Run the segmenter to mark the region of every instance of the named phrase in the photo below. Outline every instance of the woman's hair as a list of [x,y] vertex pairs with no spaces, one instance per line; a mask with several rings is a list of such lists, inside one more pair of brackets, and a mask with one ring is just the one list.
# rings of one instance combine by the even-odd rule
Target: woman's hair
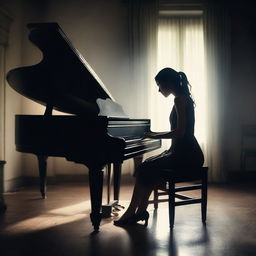
[[186,74],[183,72],[178,72],[171,68],[165,68],[161,70],[160,70],[156,76],[155,77],[155,81],[160,83],[163,82],[171,82],[172,87],[173,86],[178,90],[186,95],[190,96],[191,98],[190,88],[191,86],[188,81]]

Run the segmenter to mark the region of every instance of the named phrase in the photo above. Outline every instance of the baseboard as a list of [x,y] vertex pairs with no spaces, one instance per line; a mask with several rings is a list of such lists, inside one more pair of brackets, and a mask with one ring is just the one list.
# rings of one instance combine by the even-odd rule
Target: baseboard
[[[22,176],[24,177],[20,177],[13,179],[5,181],[5,192],[11,192],[19,190],[24,187],[34,186],[38,186],[39,184],[39,177],[37,176]],[[89,185],[89,178],[88,174],[74,175],[70,175],[69,173],[68,175],[64,175],[50,176],[47,177],[47,184],[50,185],[64,184],[73,183]],[[135,179],[132,175],[128,174],[123,174],[121,178],[121,183],[122,185],[129,184],[133,184]]]
[[256,171],[231,171],[227,173],[227,178],[228,182],[241,182],[256,183]]
[[[83,175],[83,174],[81,175],[66,175],[48,176],[47,179],[47,183],[48,185],[52,185],[64,183],[88,183],[88,175]],[[24,179],[24,186],[31,186],[38,185],[39,183],[39,177],[37,176],[25,176]]]
[[20,188],[24,186],[24,177],[21,176],[19,177],[7,180],[4,181],[4,192],[11,192],[19,190]]

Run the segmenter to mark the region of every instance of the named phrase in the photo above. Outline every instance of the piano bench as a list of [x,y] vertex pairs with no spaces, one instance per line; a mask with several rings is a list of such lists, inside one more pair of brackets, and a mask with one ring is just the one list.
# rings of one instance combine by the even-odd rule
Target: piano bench
[[[169,219],[170,229],[172,229],[174,225],[175,211],[176,206],[186,205],[200,203],[201,205],[201,215],[203,224],[207,223],[206,222],[207,206],[207,198],[208,176],[208,167],[198,167],[200,168],[190,170],[189,174],[184,175],[180,176],[173,170],[169,170],[167,169],[163,170],[166,174],[166,178],[164,184],[159,185],[154,188],[153,194],[153,200],[149,200],[149,204],[154,204],[154,208],[157,209],[158,207],[158,203],[163,202],[169,202]],[[177,193],[179,192],[190,191],[193,190],[201,190],[201,198],[196,198],[192,197],[182,194]],[[188,185],[176,186],[177,183],[184,183],[188,183]],[[168,198],[159,199],[160,196],[166,196],[167,194]],[[190,184],[193,182],[199,182],[200,183]],[[174,199],[176,198],[180,201]]]

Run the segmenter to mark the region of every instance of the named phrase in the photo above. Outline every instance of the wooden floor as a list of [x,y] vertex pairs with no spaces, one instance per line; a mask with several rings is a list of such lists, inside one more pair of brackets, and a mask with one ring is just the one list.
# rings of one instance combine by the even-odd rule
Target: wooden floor
[[[255,184],[227,185],[210,185],[209,190],[207,227],[204,227],[201,222],[200,209],[199,205],[180,206],[176,208],[175,226],[172,235],[169,231],[167,203],[162,203],[156,212],[151,204],[149,208],[150,217],[149,224],[147,228],[139,224],[126,228],[117,227],[112,224],[114,217],[103,220],[99,234],[92,234],[93,229],[89,218],[90,204],[88,186],[82,184],[68,185],[53,185],[48,187],[48,199],[40,200],[37,188],[27,188],[17,192],[5,195],[8,208],[5,214],[0,217],[0,256],[48,255],[92,256],[103,255],[120,256],[133,255],[148,256],[146,255],[159,256],[163,255],[178,256],[256,256],[256,188]],[[121,204],[127,206],[133,186],[123,186],[121,192]]]

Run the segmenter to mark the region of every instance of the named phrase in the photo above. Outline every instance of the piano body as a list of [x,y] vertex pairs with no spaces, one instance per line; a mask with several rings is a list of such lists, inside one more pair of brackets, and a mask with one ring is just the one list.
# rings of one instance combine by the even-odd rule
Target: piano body
[[[7,81],[14,90],[28,98],[46,106],[44,115],[15,115],[15,135],[16,151],[34,154],[38,157],[40,181],[40,189],[43,199],[46,195],[47,156],[65,157],[67,160],[86,165],[89,170],[89,180],[91,203],[91,221],[95,231],[99,229],[101,219],[103,176],[103,170],[105,166],[114,166],[114,200],[118,201],[119,197],[121,166],[123,161],[130,158],[140,158],[145,153],[161,147],[161,140],[145,139],[140,139],[144,133],[150,131],[150,119],[130,119],[124,113],[121,106],[117,104],[102,82],[82,56],[72,45],[57,23],[35,23],[26,25],[30,30],[29,39],[43,52],[43,59],[37,65],[17,68],[9,71],[7,75]],[[69,115],[52,115],[53,108]]]

